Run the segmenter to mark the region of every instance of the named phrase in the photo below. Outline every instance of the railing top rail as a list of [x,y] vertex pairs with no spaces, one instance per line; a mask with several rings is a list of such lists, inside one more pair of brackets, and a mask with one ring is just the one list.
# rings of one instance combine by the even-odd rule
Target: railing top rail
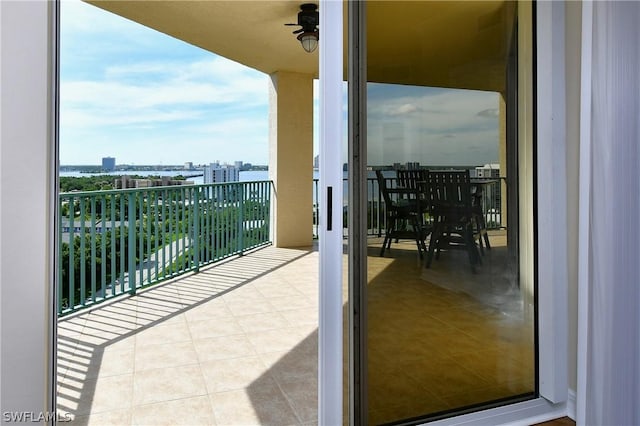
[[139,188],[113,189],[107,190],[63,192],[58,195],[68,197],[72,196],[77,197],[82,197],[100,195],[113,195],[148,191],[152,191],[172,189],[176,190],[186,188],[216,187],[217,186],[236,186],[254,183],[274,183],[270,180],[257,180],[253,181],[229,182],[220,183],[202,184],[177,185],[157,186]]
[[[499,176],[495,177],[470,177],[471,180],[492,180],[490,179],[499,180],[507,180],[507,176]],[[367,179],[369,181],[375,181],[377,180],[375,176],[371,177],[370,175]],[[385,179],[390,180],[396,180],[395,176],[391,177],[392,176],[385,176]],[[313,182],[319,182],[319,178],[313,178]],[[346,182],[349,179],[345,176],[342,180]]]

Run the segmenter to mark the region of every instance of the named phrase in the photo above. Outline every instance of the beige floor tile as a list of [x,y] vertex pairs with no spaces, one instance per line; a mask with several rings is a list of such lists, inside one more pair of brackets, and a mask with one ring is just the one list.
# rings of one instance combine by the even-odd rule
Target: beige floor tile
[[58,383],[57,401],[58,409],[67,412],[77,415],[78,406],[83,393],[84,384],[83,380],[70,377],[66,377]]
[[247,284],[239,287],[230,292],[226,293],[222,296],[226,302],[241,301],[250,300],[255,301],[264,299],[263,294],[251,284]]
[[208,285],[208,280],[199,278],[207,276],[202,272],[198,274],[189,276],[185,276],[181,279],[176,281],[173,285],[181,299],[185,298],[190,295],[189,300],[203,300],[213,296]]
[[188,398],[136,406],[133,409],[131,424],[137,426],[166,426],[187,425],[191,426],[204,425],[216,425],[211,405],[207,396],[197,396],[199,397]]
[[203,395],[207,393],[201,371],[198,365],[184,366],[151,370],[136,371],[133,377],[133,405],[140,405],[191,397]]
[[192,339],[196,340],[240,334],[244,331],[233,316],[224,317],[204,320],[200,321],[190,321],[188,324]]
[[172,311],[171,312],[159,311],[155,311],[152,309],[145,309],[137,312],[137,316],[136,320],[139,328],[146,326],[156,326],[177,325],[182,324],[186,321],[184,313],[185,307],[180,310]]
[[159,325],[150,327],[146,327],[138,332],[135,336],[136,346],[142,346],[158,344],[175,343],[183,342],[192,340],[186,321],[182,323],[165,325]]
[[[319,300],[319,291],[316,283],[316,286],[297,286],[298,291],[307,297],[312,299]],[[343,299],[346,300],[346,298]]]
[[268,374],[264,364],[258,356],[245,357],[222,360],[208,361],[201,364],[201,369],[204,377],[208,392],[213,393],[244,389],[249,387],[254,382],[260,379],[263,375]]
[[283,310],[278,313],[286,318],[292,326],[300,325],[304,324],[309,325],[313,325],[317,327],[319,322],[319,314],[317,309],[309,308],[305,307],[300,309]]
[[119,351],[130,350],[134,348],[135,342],[134,336],[129,334],[121,335],[115,335],[110,333],[99,332],[89,335],[85,334],[80,337],[73,353],[74,356],[89,358],[93,357],[94,352],[103,351]]
[[306,308],[312,309],[315,305],[311,299],[302,294],[295,296],[273,297],[269,298],[269,302],[277,312],[278,311]]
[[59,334],[57,341],[57,345],[58,353],[65,355],[73,355],[79,343],[81,338],[81,334],[78,334],[74,336],[60,336]]
[[169,297],[162,296],[158,297],[147,296],[142,298],[138,301],[137,310],[138,316],[142,313],[152,314],[159,317],[169,317],[169,316],[180,312],[184,307],[180,301],[177,292],[175,296]]
[[218,318],[226,318],[233,315],[222,298],[216,298],[188,308],[184,314],[188,322],[195,321],[199,321]]
[[239,358],[256,355],[255,350],[248,339],[243,335],[234,335],[193,341],[200,362],[235,358]]
[[239,316],[263,313],[271,312],[275,311],[274,310],[273,306],[269,303],[267,299],[260,295],[260,299],[249,300],[237,299],[231,300],[227,300],[227,306],[234,316]]
[[81,357],[77,355],[69,359],[70,365],[66,375],[78,379],[91,379],[99,377],[106,377],[133,373],[134,349],[110,350],[106,351],[101,349],[93,351],[90,357]]
[[117,344],[120,349],[130,348],[133,347],[133,339],[129,340],[130,334],[128,333],[118,333],[94,330],[90,330],[80,335],[78,343],[76,347],[76,351],[92,351],[96,348],[101,347],[103,348]]
[[63,369],[65,373],[70,368],[75,370],[79,370],[85,372],[88,370],[88,366],[90,362],[90,357],[84,358],[80,358],[76,356],[58,352],[57,361],[58,373],[62,372]]
[[243,332],[251,333],[288,327],[291,325],[279,312],[269,312],[268,313],[244,315],[236,317],[237,322],[240,326]]
[[87,325],[99,328],[106,326],[109,326],[113,328],[117,327],[122,329],[133,330],[137,328],[136,317],[136,310],[131,310],[127,311],[115,310],[111,307],[114,305],[110,305],[103,309],[97,309],[92,311],[85,325],[86,327]]
[[133,390],[133,374],[127,374],[118,376],[100,377],[96,379],[87,379],[79,381],[73,381],[65,379],[62,385],[63,389],[58,396],[58,404],[61,408],[78,416],[131,408],[131,401]]
[[277,352],[293,350],[299,345],[303,344],[304,340],[308,338],[310,334],[308,327],[289,327],[273,330],[266,330],[261,332],[247,333],[246,336],[254,347],[257,353]]
[[303,379],[279,384],[285,396],[301,421],[305,423],[317,421],[318,417],[318,388],[317,375],[312,375]]
[[148,370],[162,368],[168,368],[187,365],[193,365],[198,363],[198,359],[195,347],[191,341],[184,342],[138,346],[135,353],[135,371]]
[[260,354],[260,358],[269,372],[276,380],[280,384],[299,381],[305,379],[313,379],[317,378],[318,369],[317,354],[317,349],[312,348],[304,344],[291,351]]
[[255,383],[249,389],[217,393],[210,396],[217,425],[266,425],[281,426],[298,424],[299,420],[279,388],[272,379],[267,378]]
[[[123,335],[109,341],[105,344],[98,348],[106,352],[111,351],[118,351],[135,348],[135,343],[136,339],[135,337],[135,333],[130,333]],[[81,347],[79,347],[76,353],[80,352]]]
[[57,324],[58,335],[62,337],[73,337],[81,334],[83,329],[86,322],[86,316],[80,316],[78,317],[73,317],[68,319],[64,318],[60,319]]
[[267,276],[266,278],[257,282],[254,286],[263,296],[267,298],[282,297],[294,297],[302,295],[302,294],[298,289],[284,281],[269,279]]
[[131,410],[128,409],[124,410],[116,410],[100,413],[93,413],[89,415],[77,416],[70,422],[58,422],[58,424],[68,424],[74,426],[123,426],[131,424]]
[[115,340],[124,336],[126,336],[136,332],[139,328],[139,326],[135,325],[131,327],[125,328],[119,325],[100,322],[88,322],[83,331],[83,335],[90,335],[95,336],[106,335],[110,336],[110,340]]

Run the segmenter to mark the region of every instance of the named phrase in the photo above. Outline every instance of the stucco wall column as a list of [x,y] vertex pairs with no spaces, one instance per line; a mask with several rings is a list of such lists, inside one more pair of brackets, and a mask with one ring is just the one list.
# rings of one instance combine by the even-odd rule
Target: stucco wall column
[[313,129],[313,75],[285,72],[278,72],[271,75],[269,95],[270,106],[269,121],[269,176],[274,184],[274,197],[272,217],[273,242],[276,247],[290,247],[309,246],[312,242],[312,227]]

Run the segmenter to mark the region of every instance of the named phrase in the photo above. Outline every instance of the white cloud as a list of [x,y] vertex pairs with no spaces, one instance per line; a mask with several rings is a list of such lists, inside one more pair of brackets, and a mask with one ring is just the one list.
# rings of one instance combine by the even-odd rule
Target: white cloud
[[388,115],[393,116],[409,115],[410,114],[422,111],[422,108],[412,103],[408,103],[392,108],[388,111]]
[[481,111],[477,113],[477,116],[481,117],[490,118],[496,118],[499,116],[499,112],[497,108],[490,108]]
[[[61,160],[62,164],[95,163],[103,155],[114,155],[122,162],[149,163],[169,163],[210,158],[225,160],[243,160],[266,164],[268,149],[268,76],[185,43],[80,1],[64,0],[62,4],[61,57]],[[212,145],[216,145],[216,153],[211,152]],[[218,143],[215,138],[224,139]]]

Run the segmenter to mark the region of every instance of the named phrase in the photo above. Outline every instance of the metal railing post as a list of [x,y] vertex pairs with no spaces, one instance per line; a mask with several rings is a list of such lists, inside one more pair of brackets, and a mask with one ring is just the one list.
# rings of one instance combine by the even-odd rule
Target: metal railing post
[[200,205],[199,188],[195,188],[193,192],[193,197],[192,204],[194,205],[193,212],[193,233],[193,261],[195,264],[195,271],[199,273],[200,265]]
[[238,216],[238,250],[242,256],[245,250],[244,243],[244,184],[238,184],[239,201],[238,202],[239,207]]
[[128,216],[127,220],[128,226],[128,269],[127,273],[129,282],[129,293],[134,296],[136,292],[136,264],[135,260],[136,242],[136,223],[135,216],[136,214],[135,209],[136,193],[131,191],[128,195]]
[[[85,199],[81,195],[80,200],[80,259],[80,304],[84,305],[86,301],[86,265],[85,242],[86,237],[85,226]],[[74,222],[74,228],[75,226],[75,220]]]
[[57,314],[60,315],[63,310],[63,289],[62,270],[63,272],[62,264],[63,260],[62,255],[62,210],[63,202],[61,196],[58,200],[58,217],[57,219],[58,229],[56,249],[56,258],[58,263],[56,272],[57,274],[58,285],[57,288]]

